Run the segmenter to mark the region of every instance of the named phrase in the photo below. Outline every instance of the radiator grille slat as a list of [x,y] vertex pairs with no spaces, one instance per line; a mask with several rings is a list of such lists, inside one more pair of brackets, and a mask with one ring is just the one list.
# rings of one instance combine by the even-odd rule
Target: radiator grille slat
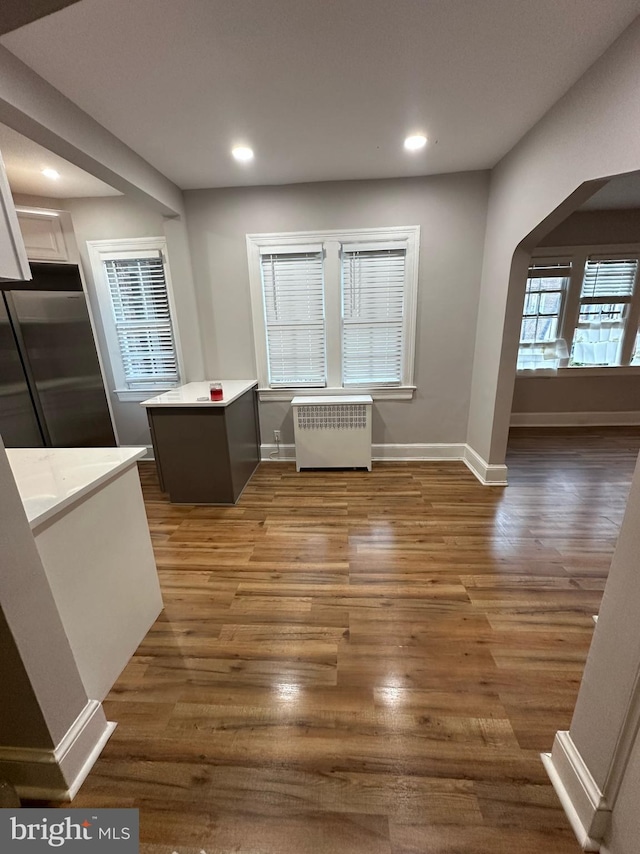
[[305,430],[344,430],[365,429],[367,425],[367,409],[365,405],[326,405],[318,406],[310,405],[298,407],[297,418],[298,428]]

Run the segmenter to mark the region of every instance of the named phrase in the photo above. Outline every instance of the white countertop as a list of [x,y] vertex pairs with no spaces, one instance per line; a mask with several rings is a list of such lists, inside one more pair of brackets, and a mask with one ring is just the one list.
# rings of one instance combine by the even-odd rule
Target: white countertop
[[146,448],[65,448],[7,449],[7,456],[30,524],[33,529],[75,503],[83,496],[100,485],[107,482],[145,455]]
[[[176,388],[142,402],[140,406],[147,407],[226,407],[247,391],[257,385],[257,380],[210,380],[201,382],[193,382]],[[219,401],[210,401],[209,396],[209,382],[221,382],[223,389],[223,399]],[[201,397],[206,400],[197,400]]]
[[359,404],[370,405],[374,402],[371,395],[339,395],[331,396],[327,395],[319,396],[312,396],[300,395],[292,398],[291,403],[292,406],[317,405],[326,405]]

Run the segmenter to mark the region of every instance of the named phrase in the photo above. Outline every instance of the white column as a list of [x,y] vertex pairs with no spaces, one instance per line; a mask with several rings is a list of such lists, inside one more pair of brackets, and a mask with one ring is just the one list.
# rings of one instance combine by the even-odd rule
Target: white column
[[625,514],[607,582],[570,729],[556,734],[552,752],[542,758],[584,850],[598,851],[607,830],[635,744],[640,721],[640,460],[635,471]]
[[106,721],[101,704],[86,695],[43,568],[2,443],[0,438],[0,649],[0,683],[3,687],[0,709],[0,778],[11,782],[22,797],[62,800],[71,800],[115,727]]

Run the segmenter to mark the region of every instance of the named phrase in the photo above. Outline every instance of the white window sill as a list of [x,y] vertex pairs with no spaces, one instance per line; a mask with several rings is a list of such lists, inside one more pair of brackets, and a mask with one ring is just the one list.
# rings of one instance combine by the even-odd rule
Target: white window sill
[[258,388],[259,401],[280,402],[290,402],[296,395],[307,394],[315,396],[351,396],[355,394],[370,394],[374,400],[409,400],[413,398],[417,386],[401,386],[397,387],[372,387],[330,388],[304,388],[292,389]]
[[114,392],[120,402],[141,402],[169,391],[173,387],[162,387],[164,388],[142,389],[137,389],[133,390],[129,389],[115,389]]
[[635,376],[640,375],[640,366],[612,366],[610,367],[568,367],[558,368],[557,371],[548,369],[536,369],[518,370],[517,373],[518,378],[549,377],[561,377],[565,378],[570,375],[581,376]]

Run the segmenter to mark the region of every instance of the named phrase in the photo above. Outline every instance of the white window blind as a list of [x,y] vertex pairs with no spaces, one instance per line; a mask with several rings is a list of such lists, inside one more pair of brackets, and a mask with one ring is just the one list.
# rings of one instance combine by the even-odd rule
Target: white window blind
[[637,259],[618,259],[614,260],[608,259],[601,260],[589,259],[586,265],[582,288],[581,299],[586,299],[631,297],[633,293],[637,267]]
[[323,271],[323,255],[321,247],[297,247],[295,252],[277,252],[271,251],[261,254],[261,270],[264,302],[269,378],[270,386],[298,386],[321,387],[326,385],[325,325]]
[[343,246],[342,267],[343,352],[343,385],[400,384],[402,379],[404,302],[406,246],[372,247]]
[[117,337],[123,365],[125,382],[128,388],[148,388],[179,383],[179,374],[163,260],[158,252],[149,251],[137,253],[123,253],[121,257],[103,257],[104,270],[111,297]]

